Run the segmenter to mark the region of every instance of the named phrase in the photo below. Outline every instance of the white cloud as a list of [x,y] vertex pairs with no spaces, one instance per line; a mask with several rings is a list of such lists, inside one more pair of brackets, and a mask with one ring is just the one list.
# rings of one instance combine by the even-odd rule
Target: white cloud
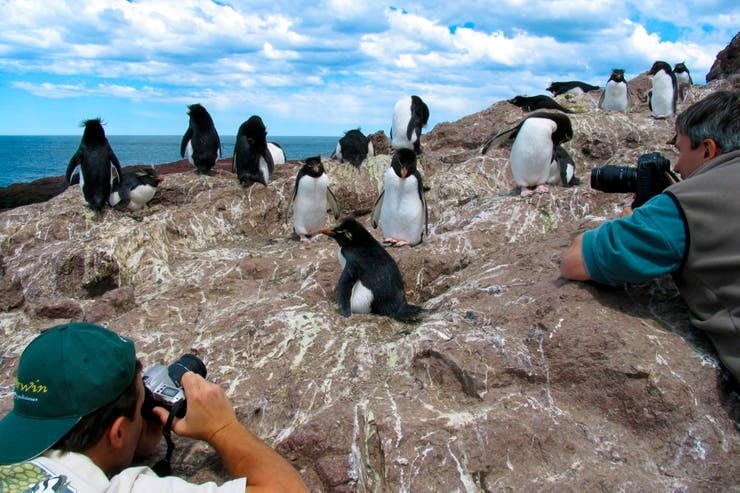
[[740,26],[740,8],[718,0],[634,2],[623,0],[520,1],[516,0],[453,2],[410,2],[398,9],[377,1],[321,0],[296,3],[278,0],[269,3],[186,0],[156,0],[78,2],[33,0],[3,3],[4,26],[0,34],[0,78],[14,82],[11,87],[40,98],[69,99],[92,96],[161,104],[203,102],[239,121],[246,107],[273,122],[305,122],[305,128],[316,128],[316,119],[343,130],[360,126],[386,128],[396,98],[416,92],[429,102],[433,122],[456,119],[516,94],[541,94],[552,80],[576,79],[602,84],[613,67],[623,67],[631,77],[648,69],[654,60],[686,61],[698,81]]

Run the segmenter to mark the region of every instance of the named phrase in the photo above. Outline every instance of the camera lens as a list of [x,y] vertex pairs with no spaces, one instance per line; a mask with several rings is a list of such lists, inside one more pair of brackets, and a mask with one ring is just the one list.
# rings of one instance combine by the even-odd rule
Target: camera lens
[[630,166],[622,166],[607,165],[599,167],[593,168],[591,172],[591,188],[608,193],[634,193],[637,188],[637,168]]
[[192,371],[200,375],[205,378],[207,372],[203,361],[193,354],[185,354],[180,358],[168,367],[168,373],[173,382],[180,386],[181,386],[181,378],[184,373],[188,371]]

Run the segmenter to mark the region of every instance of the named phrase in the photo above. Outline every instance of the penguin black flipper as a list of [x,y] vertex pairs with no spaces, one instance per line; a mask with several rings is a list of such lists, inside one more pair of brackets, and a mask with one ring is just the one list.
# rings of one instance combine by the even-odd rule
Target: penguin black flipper
[[339,218],[341,210],[338,201],[336,197],[327,185],[326,199],[327,197],[327,204],[334,217],[335,220]]
[[[424,236],[428,236],[428,212],[427,203],[425,197],[421,174],[419,172],[417,168],[412,175],[417,179],[419,199],[421,201],[424,212],[424,235],[422,235],[422,241]],[[421,243],[421,240],[418,242]]]
[[575,175],[575,164],[573,159],[569,153],[559,143],[555,147],[553,156],[559,167],[560,180],[563,187],[568,187],[576,185],[580,183],[580,181]]
[[108,146],[108,158],[110,162],[114,165],[119,180],[123,180],[123,175],[121,167],[119,160],[115,154],[110,146]]
[[483,146],[481,150],[481,154],[486,154],[486,153],[490,147],[495,146],[497,147],[505,145],[510,145],[515,139],[521,127],[523,122],[521,122],[513,127],[499,132],[489,139]]
[[65,175],[67,185],[71,184],[71,180],[73,172],[81,163],[82,152],[79,148],[74,155],[73,155],[68,164]]
[[189,142],[191,141],[193,132],[192,128],[188,127],[184,134],[181,142],[180,151],[181,157],[184,158],[185,156],[185,152],[187,148]]
[[371,226],[375,229],[377,229],[382,208],[383,201],[384,195],[384,191],[381,191],[374,204],[372,209],[371,218]]
[[429,111],[428,107],[421,98],[415,95],[411,95],[411,117],[408,124],[407,131],[407,139],[410,141],[415,130],[417,139],[414,143],[414,150],[417,155],[421,154],[421,142],[420,144],[422,128],[426,126],[429,118]]

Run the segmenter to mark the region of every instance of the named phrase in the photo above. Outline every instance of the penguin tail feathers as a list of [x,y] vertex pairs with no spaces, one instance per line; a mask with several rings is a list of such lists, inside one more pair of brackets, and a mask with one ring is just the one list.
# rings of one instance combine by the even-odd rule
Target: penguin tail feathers
[[414,322],[419,320],[427,311],[418,306],[406,303],[396,314],[392,315],[394,319],[404,322]]

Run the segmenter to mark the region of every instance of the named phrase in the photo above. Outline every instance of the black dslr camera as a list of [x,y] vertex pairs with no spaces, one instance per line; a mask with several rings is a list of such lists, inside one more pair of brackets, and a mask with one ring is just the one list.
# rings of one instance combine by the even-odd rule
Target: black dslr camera
[[593,168],[591,172],[591,188],[608,193],[635,193],[635,198],[632,204],[633,209],[638,207],[654,196],[660,193],[668,186],[677,181],[676,176],[670,171],[670,161],[658,152],[642,154],[638,159],[637,167],[629,166],[609,165]]
[[145,398],[142,413],[143,417],[153,418],[152,409],[156,406],[163,407],[174,413],[177,418],[185,417],[186,407],[185,395],[181,385],[181,376],[188,371],[192,371],[206,378],[206,368],[203,362],[196,356],[192,354],[185,354],[169,366],[161,365],[155,365],[145,371],[142,377],[145,389]]

